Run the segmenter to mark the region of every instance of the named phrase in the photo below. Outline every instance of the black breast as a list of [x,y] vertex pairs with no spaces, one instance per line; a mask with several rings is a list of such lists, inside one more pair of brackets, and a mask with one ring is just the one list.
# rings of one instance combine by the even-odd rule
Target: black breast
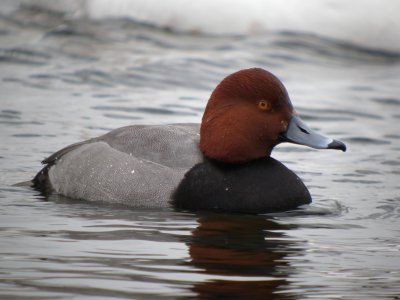
[[175,191],[173,195],[174,206],[181,208],[196,210],[204,210],[249,213],[262,213],[282,211],[293,209],[301,205],[311,203],[311,197],[309,192],[304,184],[298,176],[278,161],[272,158],[262,158],[248,163],[237,165],[218,163],[213,161],[207,160],[196,165],[186,173],[184,178]]

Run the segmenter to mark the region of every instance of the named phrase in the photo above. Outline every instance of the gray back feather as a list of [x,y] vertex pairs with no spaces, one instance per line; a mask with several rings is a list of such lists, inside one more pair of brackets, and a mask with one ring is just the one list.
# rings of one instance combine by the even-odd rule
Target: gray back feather
[[173,124],[171,125],[163,125],[145,126],[139,125],[120,128],[112,131],[102,136],[71,145],[55,153],[43,161],[50,166],[48,173],[49,179],[54,190],[59,193],[70,197],[95,201],[115,202],[137,207],[163,207],[168,206],[171,195],[174,189],[180,182],[187,170],[204,159],[198,148],[199,138],[199,124]]

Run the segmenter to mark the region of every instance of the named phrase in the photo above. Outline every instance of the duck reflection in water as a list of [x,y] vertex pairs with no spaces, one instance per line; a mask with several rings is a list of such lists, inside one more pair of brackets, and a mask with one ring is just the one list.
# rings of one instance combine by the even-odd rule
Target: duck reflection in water
[[192,266],[202,269],[205,274],[209,275],[209,279],[195,284],[192,289],[200,298],[241,299],[294,299],[294,296],[283,291],[288,284],[287,279],[293,271],[285,258],[289,255],[301,255],[303,241],[299,241],[288,238],[282,231],[293,228],[293,226],[278,224],[265,216],[208,214],[198,217],[199,226],[193,231],[191,240],[188,244]]

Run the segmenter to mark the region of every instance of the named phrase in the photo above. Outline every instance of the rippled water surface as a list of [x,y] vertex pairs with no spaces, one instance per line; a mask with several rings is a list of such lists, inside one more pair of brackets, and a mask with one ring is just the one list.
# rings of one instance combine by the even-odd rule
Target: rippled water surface
[[[58,14],[22,8],[11,14],[2,14],[0,20],[0,299],[166,299],[190,298],[265,299],[400,299],[400,132],[400,54],[379,52],[318,37],[292,32],[247,36],[212,36],[179,33],[142,25],[126,20],[91,21],[83,19],[69,20]],[[320,151],[292,145],[279,145],[272,155],[283,162],[303,179],[312,194],[314,204],[297,211],[271,215],[238,215],[185,212],[173,210],[137,210],[71,200],[55,196],[46,199],[34,190],[11,185],[29,179],[40,169],[40,160],[67,144],[95,136],[123,125],[182,122],[199,122],[210,92],[223,77],[236,70],[254,66],[263,67],[278,75],[286,85],[294,105],[302,117],[312,127],[347,143],[348,152]]]

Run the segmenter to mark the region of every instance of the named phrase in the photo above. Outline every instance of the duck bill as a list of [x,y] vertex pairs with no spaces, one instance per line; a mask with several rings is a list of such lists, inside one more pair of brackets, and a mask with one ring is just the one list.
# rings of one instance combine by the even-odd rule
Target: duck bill
[[346,146],[344,143],[319,134],[308,127],[299,117],[294,115],[290,120],[288,126],[287,130],[280,137],[282,142],[287,142],[302,145],[308,146],[312,148],[319,149],[335,149],[339,150],[346,151]]

